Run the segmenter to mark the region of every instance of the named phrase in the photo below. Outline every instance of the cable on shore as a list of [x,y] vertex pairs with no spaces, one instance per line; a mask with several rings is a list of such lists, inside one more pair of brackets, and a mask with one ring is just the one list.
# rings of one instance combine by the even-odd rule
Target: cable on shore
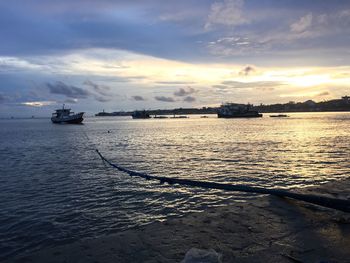
[[338,210],[345,212],[350,213],[350,200],[339,199],[316,195],[294,193],[289,191],[278,189],[272,189],[260,187],[255,187],[244,185],[236,185],[203,181],[176,178],[172,178],[160,176],[154,176],[143,173],[130,170],[120,166],[111,162],[107,159],[96,148],[96,151],[100,158],[111,166],[118,170],[127,174],[132,177],[139,177],[148,180],[158,180],[161,184],[168,183],[169,185],[176,184],[184,186],[207,188],[208,189],[217,189],[229,191],[233,191],[253,193],[264,194],[268,194],[280,197],[286,197],[314,204],[321,206],[330,208]]

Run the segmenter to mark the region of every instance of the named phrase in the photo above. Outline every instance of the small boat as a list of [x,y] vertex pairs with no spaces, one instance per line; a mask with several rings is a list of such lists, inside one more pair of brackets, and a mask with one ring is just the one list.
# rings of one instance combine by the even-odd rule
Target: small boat
[[133,119],[147,119],[151,118],[148,112],[144,110],[142,111],[134,111],[131,116],[132,116]]
[[257,111],[251,110],[251,106],[249,103],[248,105],[231,103],[227,103],[222,105],[221,105],[219,109],[218,110],[218,118],[254,118],[261,117],[264,116]]
[[80,124],[83,120],[83,118],[84,112],[80,112],[76,114],[69,109],[65,109],[63,103],[63,107],[62,109],[58,109],[52,114],[51,121],[54,123],[59,123],[76,124]]
[[277,118],[289,117],[289,115],[283,114],[279,114],[277,115],[270,115],[270,117]]
[[205,116],[200,116],[200,118],[210,118],[208,116],[204,115]]

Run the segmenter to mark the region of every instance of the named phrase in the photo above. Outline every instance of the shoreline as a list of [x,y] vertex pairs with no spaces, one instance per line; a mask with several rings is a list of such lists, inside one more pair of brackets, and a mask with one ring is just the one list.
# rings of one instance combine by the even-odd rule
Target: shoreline
[[[233,202],[224,207],[209,208],[199,213],[191,213],[179,218],[172,218],[162,222],[156,222],[107,236],[79,241],[74,243],[41,250],[29,255],[22,256],[5,262],[151,262],[180,262],[190,248],[213,249],[222,255],[222,262],[343,262],[350,257],[350,214],[317,206],[299,201],[271,196],[260,196],[246,202]],[[305,188],[297,191],[303,193],[316,193],[335,198],[350,199],[350,179],[332,182],[313,188]]]
[[[322,111],[260,111],[260,113],[265,114],[286,113],[292,113],[290,114],[297,113],[350,113],[350,110],[326,110]],[[10,116],[8,117],[0,117],[0,120],[12,120],[10,121],[17,120],[43,120],[50,119],[50,117],[39,116],[37,117],[15,117],[11,118]],[[131,117],[131,112],[130,115],[104,115],[96,116],[96,114],[91,115],[87,115],[86,118],[94,118],[115,117]],[[217,113],[187,113],[183,115],[199,115],[197,116],[204,115],[217,115]],[[173,116],[173,114],[156,114],[158,116]]]

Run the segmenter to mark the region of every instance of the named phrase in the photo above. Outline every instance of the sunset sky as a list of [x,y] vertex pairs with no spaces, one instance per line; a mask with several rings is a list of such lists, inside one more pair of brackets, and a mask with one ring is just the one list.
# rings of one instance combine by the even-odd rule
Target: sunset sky
[[13,116],[49,116],[52,110],[65,103],[75,111],[84,111],[92,114],[103,109],[107,111],[188,107],[216,106],[223,102],[253,103],[253,104],[311,100],[319,101],[342,97],[350,93],[350,1],[298,0],[179,0],[175,1],[165,0],[120,1],[116,0],[25,0],[0,1],[0,117]]

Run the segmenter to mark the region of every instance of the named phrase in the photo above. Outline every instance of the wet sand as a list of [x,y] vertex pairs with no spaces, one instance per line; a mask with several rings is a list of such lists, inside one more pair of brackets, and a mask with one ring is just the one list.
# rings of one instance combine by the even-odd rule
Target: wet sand
[[[148,225],[125,231],[112,235],[95,239],[85,240],[71,244],[43,250],[27,256],[19,258],[14,262],[102,262],[180,262],[190,248],[212,249],[222,254],[222,262],[350,262],[350,214],[309,204],[303,202],[271,196],[262,196],[245,203],[233,203],[225,207],[209,208],[205,212],[189,214],[185,217],[170,219],[164,222],[156,222]],[[321,194],[335,198],[350,199],[350,179],[329,183],[317,188],[304,189],[299,192]]]

